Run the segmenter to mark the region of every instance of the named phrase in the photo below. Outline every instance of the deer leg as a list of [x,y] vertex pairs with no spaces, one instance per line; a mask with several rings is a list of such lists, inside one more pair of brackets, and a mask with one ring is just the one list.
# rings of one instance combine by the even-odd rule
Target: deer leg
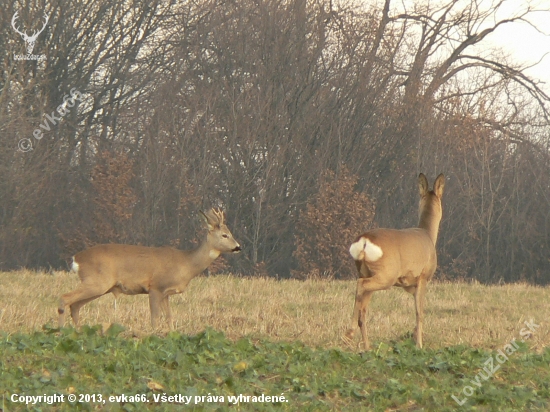
[[347,344],[351,344],[353,340],[355,333],[355,328],[357,327],[359,318],[360,304],[359,298],[360,294],[360,285],[358,280],[354,306],[351,325],[351,328],[348,329],[345,334],[342,338]]
[[79,317],[79,309],[85,304],[107,293],[108,289],[102,288],[101,289],[96,286],[90,286],[82,283],[78,288],[61,296],[58,310],[59,316],[59,327],[63,327],[65,322],[65,309],[68,305],[71,309],[71,316],[76,327],[78,327]]
[[370,347],[366,327],[366,316],[368,307],[373,293],[378,290],[388,289],[392,285],[376,276],[369,278],[362,278],[358,279],[356,296],[354,310],[352,320],[352,326],[346,333],[344,337],[344,341],[349,342],[352,340],[355,333],[355,328],[359,327],[361,331],[364,349],[368,351]]
[[65,322],[65,308],[66,306],[62,297],[60,300],[58,308],[58,316],[59,314],[58,324],[59,328],[62,328],[64,326]]
[[95,296],[82,300],[81,300],[70,305],[71,315],[72,318],[75,325],[76,326],[80,325],[79,324],[79,312],[81,307],[87,303],[101,296],[102,295],[97,295],[99,296]]
[[157,290],[149,290],[149,300],[151,315],[151,322],[153,329],[156,329],[158,325],[158,321],[160,317],[163,306],[163,302],[164,298],[163,293]]
[[368,311],[368,306],[372,297],[373,291],[363,292],[361,303],[360,301],[359,315],[357,324],[361,332],[363,345],[365,350],[370,350],[370,344],[367,333],[366,326],[366,315]]
[[162,301],[162,309],[166,317],[170,330],[174,329],[173,328],[171,311],[169,303],[169,295],[166,295]]
[[357,327],[361,328],[363,324],[364,324],[365,313],[371,298],[372,292],[367,295],[364,294],[362,290],[361,284],[362,283],[358,282],[352,318],[352,326],[347,331],[344,338],[345,342],[351,343],[355,333]]
[[416,319],[416,326],[414,334],[417,348],[422,348],[423,343],[422,339],[423,325],[424,309],[424,305],[426,289],[426,281],[424,277],[420,277],[415,290],[414,295],[415,299]]

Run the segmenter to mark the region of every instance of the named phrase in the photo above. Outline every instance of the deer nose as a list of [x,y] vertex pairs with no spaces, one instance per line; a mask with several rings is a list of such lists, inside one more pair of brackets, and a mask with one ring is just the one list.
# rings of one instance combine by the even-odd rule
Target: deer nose
[[242,250],[240,245],[237,245],[232,251],[232,252],[237,253],[241,251]]

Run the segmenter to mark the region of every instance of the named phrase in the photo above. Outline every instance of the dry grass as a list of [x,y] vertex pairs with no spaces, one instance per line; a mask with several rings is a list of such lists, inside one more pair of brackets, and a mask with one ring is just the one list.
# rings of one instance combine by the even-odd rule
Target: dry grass
[[[312,280],[304,281],[218,276],[195,278],[183,294],[171,297],[170,302],[177,331],[186,334],[195,334],[208,326],[224,332],[231,339],[246,335],[259,338],[290,341],[298,339],[312,346],[349,348],[341,340],[341,335],[349,327],[355,291],[355,281],[332,281]],[[550,289],[522,284],[495,286],[461,283],[431,283],[428,287],[425,318],[424,344],[428,349],[463,344],[490,349],[501,347],[513,338],[519,339],[524,320],[532,320],[541,326],[527,343],[538,351],[550,344],[550,333],[547,322],[550,317]],[[64,272],[49,274],[23,270],[15,272],[0,273],[0,330],[9,333],[39,331],[44,324],[57,325],[57,306],[59,295],[75,288],[79,282],[76,274]],[[387,291],[377,292],[373,297],[368,318],[368,329],[372,342],[408,339],[415,322],[413,297],[396,287]],[[141,336],[151,333],[149,307],[146,295],[119,297],[116,308],[113,295],[106,295],[84,306],[81,311],[81,322],[91,325],[117,323],[123,324],[131,335]]]

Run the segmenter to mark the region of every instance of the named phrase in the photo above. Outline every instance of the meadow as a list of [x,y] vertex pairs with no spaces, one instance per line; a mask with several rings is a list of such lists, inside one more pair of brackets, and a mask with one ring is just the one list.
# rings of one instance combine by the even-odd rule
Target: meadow
[[[398,288],[375,293],[368,316],[368,330],[374,350],[361,354],[356,345],[348,346],[340,339],[350,322],[355,289],[355,281],[308,280],[304,281],[228,276],[196,277],[185,292],[170,299],[175,326],[172,332],[167,327],[151,330],[147,296],[104,296],[81,308],[81,330],[74,330],[69,320],[61,331],[57,329],[57,303],[60,294],[73,289],[79,283],[75,274],[64,272],[40,273],[25,270],[0,273],[0,388],[4,411],[27,409],[24,403],[12,401],[12,395],[101,394],[103,403],[89,397],[76,405],[81,410],[138,410],[175,410],[185,405],[185,398],[167,398],[176,395],[190,397],[189,408],[195,410],[280,410],[451,411],[455,410],[542,411],[550,409],[550,332],[546,320],[550,318],[550,289],[522,284],[488,286],[475,283],[431,283],[428,287],[424,327],[424,350],[415,349],[411,335],[415,321],[413,297]],[[31,410],[73,410],[76,404],[39,402],[28,406]],[[272,400],[254,403],[242,397],[239,404],[231,402],[229,396],[251,396],[278,396]],[[520,342],[503,362],[498,364],[498,353],[514,340]],[[494,359],[494,373],[483,372],[489,359]],[[141,398],[112,398],[123,394],[145,396]],[[529,332],[524,322],[539,325]]]

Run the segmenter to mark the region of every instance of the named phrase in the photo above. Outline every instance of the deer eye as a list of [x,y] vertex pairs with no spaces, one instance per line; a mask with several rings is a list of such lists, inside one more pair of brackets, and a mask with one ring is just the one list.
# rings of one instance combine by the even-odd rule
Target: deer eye
[[222,233],[222,237],[224,238],[228,238],[229,236],[228,235],[224,233],[223,235]]

